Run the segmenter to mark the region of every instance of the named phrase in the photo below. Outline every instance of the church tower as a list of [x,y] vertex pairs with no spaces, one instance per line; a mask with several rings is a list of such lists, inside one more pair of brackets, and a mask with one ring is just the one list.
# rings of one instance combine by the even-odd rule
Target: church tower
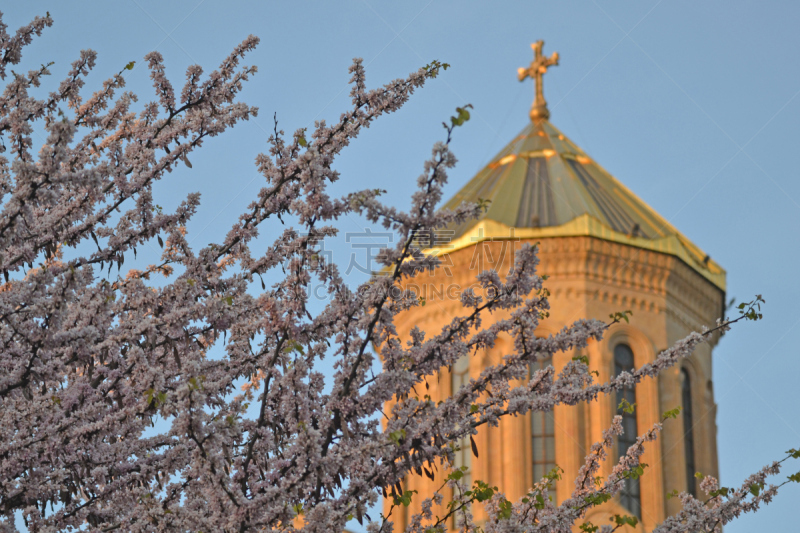
[[[559,354],[551,362],[557,374],[572,357],[585,355],[602,382],[619,372],[652,361],[657,354],[691,332],[713,324],[724,313],[725,271],[550,123],[542,85],[543,74],[558,62],[558,53],[544,57],[542,40],[532,45],[535,57],[529,67],[519,69],[519,79],[533,78],[536,96],[530,114],[531,122],[446,204],[450,209],[465,201],[491,200],[482,217],[452,228],[433,252],[442,255],[442,267],[431,275],[421,275],[410,282],[427,302],[396,317],[397,332],[404,338],[415,325],[428,332],[438,331],[461,311],[458,288],[469,287],[478,272],[490,267],[505,275],[513,262],[513,252],[523,243],[539,244],[539,273],[549,276],[544,285],[550,290],[551,312],[537,332],[544,337],[583,317],[605,320],[614,312],[632,310],[631,322],[612,325],[601,342],[593,342],[582,352]],[[615,396],[601,396],[598,401],[576,406],[557,406],[553,412],[503,419],[497,428],[482,427],[475,439],[480,457],[473,457],[467,442],[456,459],[469,470],[467,476],[498,486],[512,502],[524,495],[534,483],[557,464],[565,471],[555,490],[559,502],[571,495],[575,477],[590,447],[610,425],[622,397],[637,405],[633,414],[622,413],[625,433],[599,474],[608,477],[617,457],[637,435],[658,422],[663,412],[681,405],[679,419],[668,421],[657,441],[648,445],[642,461],[649,465],[641,479],[629,483],[621,496],[590,512],[586,519],[602,526],[612,514],[636,515],[641,521],[636,531],[649,531],[680,508],[678,500],[666,498],[672,490],[698,493],[694,472],[717,476],[716,413],[712,382],[712,343],[700,345],[691,357],[665,372]],[[458,362],[426,391],[435,400],[444,398],[487,365],[498,363],[512,348],[501,340],[493,349]],[[422,500],[443,482],[413,475],[405,481],[405,490],[417,490]],[[410,515],[419,511],[417,498],[402,516],[391,516],[401,532]],[[486,517],[477,505],[472,511],[478,523]],[[496,320],[505,317],[498,313],[486,320]]]

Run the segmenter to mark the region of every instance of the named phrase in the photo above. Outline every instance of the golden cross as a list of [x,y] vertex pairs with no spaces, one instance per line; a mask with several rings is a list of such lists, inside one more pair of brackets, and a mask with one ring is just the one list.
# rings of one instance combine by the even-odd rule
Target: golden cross
[[559,55],[556,51],[548,58],[542,55],[542,50],[544,43],[542,39],[530,45],[534,52],[534,58],[528,68],[518,68],[518,77],[519,81],[523,81],[527,76],[535,80],[535,98],[530,113],[531,120],[548,119],[550,115],[547,105],[543,95],[542,76],[547,72],[548,67],[558,65]]

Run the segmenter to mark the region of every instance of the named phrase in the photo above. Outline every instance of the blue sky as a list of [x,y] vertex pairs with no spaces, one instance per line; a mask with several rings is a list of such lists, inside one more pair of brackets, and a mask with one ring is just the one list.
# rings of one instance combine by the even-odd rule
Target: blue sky
[[[532,91],[530,82],[517,83],[516,68],[530,63],[530,41],[545,39],[545,52],[559,51],[562,64],[548,74],[545,86],[554,124],[728,270],[728,295],[741,300],[758,293],[766,297],[765,321],[738,326],[721,341],[714,356],[720,467],[723,484],[735,484],[791,447],[800,447],[800,427],[795,394],[800,367],[796,340],[800,327],[799,285],[795,276],[800,255],[800,183],[795,156],[800,138],[799,4],[795,2],[689,1],[593,1],[461,2],[437,0],[394,2],[367,0],[336,2],[174,1],[129,0],[116,2],[17,2],[6,4],[4,20],[12,29],[49,10],[56,23],[26,51],[25,69],[52,60],[54,77],[62,76],[82,48],[96,49],[100,56],[90,88],[135,59],[138,66],[126,76],[130,87],[146,101],[153,97],[142,56],[155,48],[164,54],[169,74],[177,86],[187,65],[197,62],[210,72],[237,43],[251,33],[263,38],[259,49],[247,59],[260,70],[244,91],[243,99],[261,110],[259,117],[210,142],[192,158],[193,169],[177,172],[156,189],[165,208],[176,204],[188,190],[200,190],[204,203],[190,231],[197,244],[219,240],[262,184],[252,161],[265,147],[274,112],[287,133],[320,119],[335,120],[347,106],[347,68],[355,55],[364,58],[371,87],[404,75],[436,58],[453,66],[416,95],[402,111],[377,122],[339,159],[340,191],[376,186],[388,189],[399,206],[405,206],[433,142],[442,138],[441,124],[458,105],[473,104],[473,119],[457,132],[452,148],[460,160],[447,191],[453,194],[526,124]],[[774,529],[794,523],[799,487],[787,487],[767,509],[727,526],[727,533]],[[344,231],[359,231],[359,220],[345,220]]]

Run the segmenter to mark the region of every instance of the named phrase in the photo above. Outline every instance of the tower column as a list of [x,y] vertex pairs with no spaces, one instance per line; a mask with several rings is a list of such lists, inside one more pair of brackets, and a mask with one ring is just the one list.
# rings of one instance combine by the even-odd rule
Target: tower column
[[[583,463],[586,452],[583,440],[583,433],[582,428],[584,411],[582,405],[574,406],[561,405],[554,408],[555,431],[555,456],[556,464],[563,469],[562,479],[556,483],[557,504],[570,497],[575,487],[574,482],[579,470]],[[571,358],[573,354],[560,354],[553,363],[557,373]]]

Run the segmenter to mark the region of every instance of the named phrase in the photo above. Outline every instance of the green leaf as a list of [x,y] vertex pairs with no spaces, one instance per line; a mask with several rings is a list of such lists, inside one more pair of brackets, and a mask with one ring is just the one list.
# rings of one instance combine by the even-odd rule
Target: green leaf
[[164,392],[158,392],[157,394],[153,388],[149,388],[144,394],[147,404],[154,403],[154,406],[157,407],[164,404],[168,395]]
[[400,496],[393,496],[395,506],[396,505],[402,505],[407,507],[411,504],[413,494],[417,493],[416,489],[412,491],[406,491]]
[[472,104],[468,104],[463,107],[457,107],[456,109],[457,115],[450,118],[452,126],[455,127],[460,126],[470,119],[470,113],[466,110],[472,108]]
[[286,346],[283,349],[283,353],[289,353],[295,351],[303,355],[305,354],[303,346],[298,342],[294,340],[290,340],[286,342]]
[[573,361],[576,361],[588,366],[589,362],[589,359],[587,355],[582,355],[580,356],[571,357]]
[[461,479],[464,475],[464,473],[460,470],[455,470],[449,474],[447,479],[449,480],[453,480],[457,481]]
[[475,500],[479,502],[483,502],[489,500],[495,494],[496,487],[491,487],[486,483],[480,480],[476,480],[474,483],[475,488],[471,491],[473,496]]
[[308,143],[304,136],[299,136],[297,140],[299,145],[303,147],[307,147],[308,145]]
[[202,386],[202,382],[204,381],[204,377],[202,376],[199,378],[193,377],[189,379],[189,389],[192,390],[199,390]]
[[676,419],[681,411],[682,408],[679,406],[675,408],[667,411],[662,414],[662,418],[665,419],[669,418]]
[[579,528],[582,532],[587,533],[596,533],[600,527],[595,525],[592,522],[588,521],[579,526]]
[[479,409],[478,405],[474,404],[473,403],[470,407],[470,414],[478,413]]
[[649,465],[642,463],[632,468],[631,469],[622,473],[622,477],[629,479],[639,479],[644,473],[644,469]]
[[543,496],[540,492],[535,495],[535,500],[534,506],[537,510],[541,510],[544,509],[545,505],[545,501]]
[[128,63],[124,68],[128,70],[132,70],[134,68],[135,62],[136,61],[132,61]]
[[633,516],[623,515],[614,515],[613,519],[616,525],[622,527],[620,526],[629,525],[635,527],[638,523],[638,518]]
[[612,323],[621,322],[623,319],[627,323],[629,323],[629,317],[633,314],[631,310],[624,310],[626,311],[617,312],[609,315],[612,320]]
[[618,406],[617,410],[622,411],[629,414],[633,414],[635,410],[636,403],[631,404],[627,399],[623,398]]
[[500,520],[506,520],[511,518],[513,509],[513,504],[508,500],[504,498],[498,505],[498,511],[497,515]]
[[584,496],[584,501],[588,504],[593,506],[597,506],[610,500],[612,496],[607,493],[595,493]]
[[742,318],[755,321],[762,319],[763,315],[761,312],[761,304],[766,302],[761,295],[756,295],[754,300],[750,302],[744,302],[740,304],[737,307]]
[[712,497],[723,496],[727,497],[730,491],[730,489],[726,487],[720,487],[718,490],[712,491],[708,494]]
[[436,78],[438,76],[439,70],[446,70],[451,66],[447,63],[443,63],[437,60],[433,60],[431,63],[427,64],[424,68],[432,78]]
[[555,464],[554,468],[549,471],[544,477],[546,479],[550,482],[554,482],[562,479],[561,475],[565,471],[559,466]]
[[406,436],[406,432],[404,429],[400,429],[389,433],[389,437],[396,445],[400,446],[401,442]]

